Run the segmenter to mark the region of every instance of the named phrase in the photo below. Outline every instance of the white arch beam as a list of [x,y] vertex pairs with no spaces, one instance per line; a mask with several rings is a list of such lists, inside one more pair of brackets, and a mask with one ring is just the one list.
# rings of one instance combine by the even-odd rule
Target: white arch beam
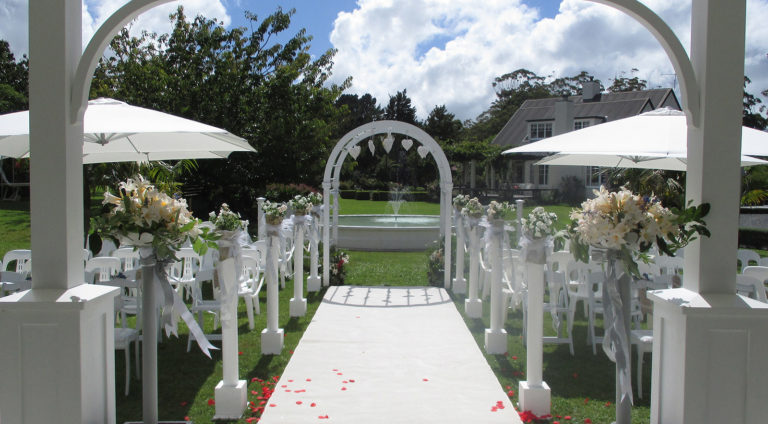
[[88,44],[79,62],[74,76],[71,101],[70,99],[71,119],[75,122],[82,122],[87,104],[91,82],[99,59],[108,45],[118,32],[130,21],[142,13],[156,6],[174,0],[131,0],[113,14],[101,25]]
[[[330,234],[329,197],[332,188],[337,189],[342,166],[350,149],[364,140],[379,134],[391,133],[404,135],[413,139],[429,149],[429,152],[436,162],[439,171],[441,192],[440,205],[440,222],[441,234],[444,238],[445,245],[444,252],[445,262],[444,285],[449,288],[450,283],[451,255],[451,220],[450,208],[452,189],[452,176],[449,163],[441,147],[431,136],[421,129],[415,126],[404,122],[389,120],[382,120],[362,125],[350,131],[341,138],[332,151],[326,164],[323,183],[325,202],[323,237],[324,248],[323,253],[323,284],[327,286],[329,277],[326,272],[329,264]],[[338,211],[334,208],[333,215],[335,232]],[[338,191],[334,195],[338,197]]]
[[690,124],[697,127],[700,125],[700,92],[693,66],[682,44],[669,26],[656,14],[646,6],[636,0],[587,0],[597,3],[606,5],[621,11],[633,18],[649,30],[661,45],[667,54],[677,74],[680,78],[680,88],[684,111]]

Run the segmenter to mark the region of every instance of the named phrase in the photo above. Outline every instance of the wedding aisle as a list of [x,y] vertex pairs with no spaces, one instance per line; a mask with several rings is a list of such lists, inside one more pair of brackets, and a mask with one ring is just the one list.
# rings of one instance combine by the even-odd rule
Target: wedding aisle
[[261,419],[261,424],[322,422],[351,423],[520,423],[519,417],[444,288],[430,287],[378,287],[340,286],[329,289],[279,381]]

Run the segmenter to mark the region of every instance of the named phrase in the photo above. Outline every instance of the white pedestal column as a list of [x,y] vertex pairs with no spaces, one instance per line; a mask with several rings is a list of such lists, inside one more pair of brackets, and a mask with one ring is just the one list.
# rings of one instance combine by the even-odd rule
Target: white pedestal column
[[507,334],[503,326],[503,319],[506,305],[503,305],[502,298],[502,263],[501,258],[503,241],[504,221],[494,221],[488,231],[492,231],[491,238],[492,247],[491,252],[492,280],[491,293],[491,309],[490,322],[491,328],[485,330],[485,349],[487,354],[502,354],[507,352]]
[[292,317],[300,317],[306,315],[307,305],[307,300],[303,297],[304,275],[303,270],[304,236],[305,221],[306,217],[302,215],[293,217],[294,231],[294,262],[293,271],[294,297],[290,299],[289,308],[289,315]]
[[318,273],[318,261],[319,257],[318,246],[318,236],[319,222],[322,218],[321,217],[320,207],[316,207],[317,209],[311,218],[310,231],[310,274],[307,278],[307,292],[316,292],[320,290],[321,286],[321,279]]
[[768,348],[768,304],[731,294],[700,294],[682,288],[650,292],[648,296],[654,302],[654,328],[651,400],[651,423],[763,423],[768,413],[768,384],[765,379],[768,374],[768,363],[765,359]]
[[0,298],[0,391],[0,423],[32,424],[49,422],[88,423],[115,423],[114,347],[113,316],[114,297],[119,293],[118,288],[85,284],[67,290],[35,289]]
[[527,367],[526,372],[527,380],[519,382],[519,398],[521,411],[530,411],[537,415],[549,414],[551,409],[551,393],[549,388],[543,380],[542,376],[543,348],[543,314],[544,292],[544,264],[526,262],[528,288],[527,313],[527,341],[526,345],[527,351]]
[[226,290],[223,290],[222,307],[222,346],[223,378],[215,388],[215,420],[237,420],[242,416],[247,404],[247,385],[245,380],[239,380],[238,373],[239,354],[238,349],[237,306],[238,301],[235,262],[234,257],[218,262],[217,269],[220,285],[226,285]]
[[267,230],[267,270],[266,274],[267,290],[267,328],[262,331],[261,336],[261,350],[263,355],[272,354],[280,354],[284,344],[284,330],[278,327],[279,290],[277,274],[278,264],[278,252],[280,225],[268,225]]
[[461,210],[454,209],[454,213],[456,225],[457,242],[455,259],[456,265],[455,277],[452,282],[452,289],[455,294],[465,294],[467,289],[467,283],[464,274],[464,265],[466,246],[465,247],[464,218],[460,211]]
[[468,297],[465,301],[465,312],[469,318],[481,318],[483,311],[482,299],[478,298],[478,272],[479,260],[478,255],[480,254],[479,237],[478,233],[479,229],[479,225],[474,225],[470,227],[469,235],[470,239],[470,247],[469,251],[470,259]]
[[263,197],[257,197],[257,215],[258,223],[257,227],[258,235],[258,240],[264,240],[266,237],[266,222],[264,213],[263,208],[264,202],[267,200]]
[[[516,203],[515,207],[517,218],[515,225],[516,231],[516,238],[518,241],[519,246],[519,241],[522,236],[521,219],[522,221],[523,215],[524,205],[525,201],[523,199],[519,199],[514,202]],[[515,248],[514,244],[512,247]]]
[[331,183],[326,181],[322,183],[323,189],[323,197],[322,232],[323,248],[322,271],[323,269],[322,283],[324,287],[329,286],[330,278],[329,266],[330,258],[330,247],[331,243],[330,234],[330,209]]

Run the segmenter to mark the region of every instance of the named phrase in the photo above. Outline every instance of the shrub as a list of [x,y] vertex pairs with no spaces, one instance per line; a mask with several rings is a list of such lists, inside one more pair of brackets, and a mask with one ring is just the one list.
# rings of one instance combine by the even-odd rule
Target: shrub
[[271,201],[282,202],[286,202],[292,199],[297,195],[307,196],[311,192],[318,191],[311,186],[304,184],[271,184],[266,187],[265,197]]
[[444,277],[443,275],[445,266],[444,249],[444,243],[443,239],[439,239],[431,244],[426,251],[428,257],[427,270],[427,275],[428,281],[431,286],[442,286]]
[[740,228],[738,234],[738,244],[740,248],[768,250],[768,230],[757,228]]

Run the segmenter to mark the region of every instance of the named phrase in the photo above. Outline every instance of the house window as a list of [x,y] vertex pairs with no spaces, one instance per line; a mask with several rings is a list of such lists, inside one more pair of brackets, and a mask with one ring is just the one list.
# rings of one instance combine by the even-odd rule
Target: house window
[[588,172],[587,179],[588,183],[587,185],[591,187],[599,187],[603,182],[603,175],[602,171],[600,167],[593,166],[588,168]]
[[539,165],[538,167],[539,179],[539,184],[542,185],[548,185],[548,168],[550,168],[546,165]]
[[530,124],[530,128],[529,137],[530,141],[534,141],[553,136],[552,135],[552,122],[535,122]]
[[574,121],[574,130],[577,130],[585,128],[590,126],[590,121],[588,120],[578,120]]

